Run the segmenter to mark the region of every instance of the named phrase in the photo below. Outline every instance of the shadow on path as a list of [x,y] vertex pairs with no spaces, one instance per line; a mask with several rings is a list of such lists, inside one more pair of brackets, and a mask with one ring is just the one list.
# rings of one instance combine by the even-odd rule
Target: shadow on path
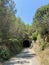
[[24,52],[23,55],[18,55],[17,58],[29,59],[34,58],[32,57],[36,56],[36,54],[28,53],[29,52]]
[[17,56],[18,57],[13,58],[4,64],[5,65],[21,65],[25,64],[25,65],[30,63],[30,61],[34,56],[35,58],[36,54],[32,53],[31,52],[27,50],[26,52],[24,49],[24,51]]

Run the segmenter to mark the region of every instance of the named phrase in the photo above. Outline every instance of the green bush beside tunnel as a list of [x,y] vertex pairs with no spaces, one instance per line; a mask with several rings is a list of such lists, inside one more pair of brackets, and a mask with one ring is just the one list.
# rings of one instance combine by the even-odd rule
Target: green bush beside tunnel
[[8,57],[10,57],[8,48],[4,45],[5,46],[0,46],[0,60],[3,59],[1,60],[6,60],[10,58]]
[[22,51],[22,46],[19,40],[15,39],[8,39],[5,43],[4,45],[0,45],[0,59],[5,60],[9,59],[10,57],[14,56],[19,53],[20,53],[21,49]]
[[32,34],[32,38],[35,42],[37,40],[37,36],[38,36],[37,32],[35,32]]
[[12,55],[12,56],[19,53],[21,51],[22,47],[20,41],[16,39],[9,39],[8,42],[7,47],[8,47],[10,51],[10,55]]

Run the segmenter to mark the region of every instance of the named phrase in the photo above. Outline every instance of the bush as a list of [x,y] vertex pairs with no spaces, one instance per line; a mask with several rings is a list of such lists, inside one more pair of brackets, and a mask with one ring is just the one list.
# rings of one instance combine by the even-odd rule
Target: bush
[[7,60],[13,56],[14,56],[19,53],[20,53],[21,49],[22,51],[22,46],[19,40],[15,39],[9,39],[5,42],[6,43],[2,45],[4,46],[0,45],[0,59],[1,61],[4,60],[2,61]]
[[8,47],[10,52],[10,56],[16,55],[17,54],[21,51],[22,47],[20,41],[16,39],[9,39],[8,42],[7,47]]
[[44,50],[48,45],[47,42],[44,41],[40,34],[39,33],[37,38],[38,40],[38,44],[40,48],[40,50]]
[[9,59],[9,54],[8,50],[6,46],[1,46],[0,49],[0,57],[2,60],[6,60]]
[[38,35],[36,32],[32,34],[32,37],[35,42],[37,39],[37,35]]

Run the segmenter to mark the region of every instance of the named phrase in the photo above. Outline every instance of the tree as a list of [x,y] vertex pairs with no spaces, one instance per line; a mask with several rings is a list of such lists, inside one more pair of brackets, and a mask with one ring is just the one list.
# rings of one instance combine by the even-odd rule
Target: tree
[[41,8],[38,8],[35,14],[32,25],[34,29],[34,31],[36,31],[41,34],[45,34],[46,31],[49,31],[48,29],[49,27],[49,3],[48,5],[40,7]]
[[0,32],[2,35],[2,40],[9,38],[8,37],[8,33],[11,23],[14,22],[15,18],[15,11],[14,6],[15,8],[14,1],[12,0],[0,0]]
[[10,26],[9,33],[12,38],[16,38],[20,40],[24,38],[26,33],[25,34],[26,30],[26,25],[22,22],[21,18],[19,18],[17,17],[15,21],[16,22],[12,22],[14,23]]

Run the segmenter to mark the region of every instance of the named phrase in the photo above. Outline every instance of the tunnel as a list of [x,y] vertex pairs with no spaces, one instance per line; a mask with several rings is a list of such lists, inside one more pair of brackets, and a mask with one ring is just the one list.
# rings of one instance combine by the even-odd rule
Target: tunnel
[[23,47],[25,48],[29,48],[31,44],[29,40],[24,40],[23,43]]

